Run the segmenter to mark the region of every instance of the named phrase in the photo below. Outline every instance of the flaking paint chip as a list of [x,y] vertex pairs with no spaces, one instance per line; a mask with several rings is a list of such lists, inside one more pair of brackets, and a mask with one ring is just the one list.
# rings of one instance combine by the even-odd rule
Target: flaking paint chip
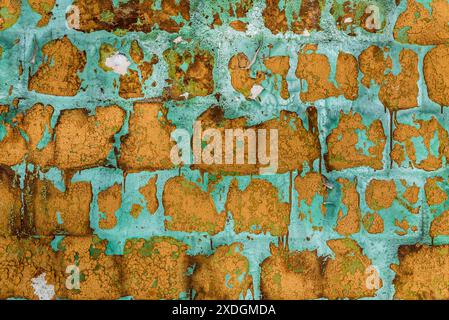
[[257,85],[253,85],[253,88],[252,86],[249,98],[252,99],[256,99],[261,93],[264,89],[262,86],[255,84]]
[[52,300],[55,295],[55,292],[54,285],[48,284],[45,278],[47,273],[43,273],[38,276],[34,278],[31,279],[32,284],[31,284],[34,290],[35,295],[38,296],[39,300]]
[[120,53],[115,53],[115,54],[109,57],[105,60],[105,65],[110,68],[116,73],[122,75],[123,75],[127,74],[128,70],[128,69],[131,64],[130,62],[126,56]]

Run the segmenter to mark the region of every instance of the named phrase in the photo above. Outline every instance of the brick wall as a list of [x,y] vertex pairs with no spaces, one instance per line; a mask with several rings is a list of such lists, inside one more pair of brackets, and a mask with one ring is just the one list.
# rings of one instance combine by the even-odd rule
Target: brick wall
[[[325,0],[163,0],[159,1],[67,0],[0,0],[0,298],[137,299],[311,299],[320,298],[449,299],[449,174],[445,167],[449,154],[448,116],[445,107],[449,105],[449,1],[383,0],[361,1]],[[240,128],[277,129],[279,136],[279,166],[276,175],[258,175],[258,166],[216,164],[174,165],[169,156],[175,142],[169,138],[176,128],[193,132],[193,124],[200,119],[205,128]],[[81,287],[69,289],[70,266],[78,267]]]

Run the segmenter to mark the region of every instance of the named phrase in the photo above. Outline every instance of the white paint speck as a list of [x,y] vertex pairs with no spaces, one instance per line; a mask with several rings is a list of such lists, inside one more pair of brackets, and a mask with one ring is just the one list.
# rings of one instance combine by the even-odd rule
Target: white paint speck
[[252,99],[256,99],[264,89],[262,86],[256,84],[251,88],[251,92],[249,98]]
[[305,29],[302,34],[303,35],[309,37],[310,35],[309,31],[306,29]]
[[184,39],[180,36],[179,36],[172,41],[176,44],[177,44],[181,43],[183,40]]
[[346,23],[347,24],[352,22],[354,20],[350,17],[348,17],[344,19],[344,23]]
[[39,300],[52,300],[55,295],[54,285],[48,284],[47,283],[45,278],[46,274],[47,273],[42,273],[42,274],[35,278],[31,279],[33,289],[36,296],[38,296]]
[[107,58],[105,62],[105,65],[110,68],[116,73],[122,75],[124,75],[128,72],[128,68],[131,64],[125,55],[124,55],[120,53],[115,53],[115,54]]
[[179,96],[182,97],[186,99],[188,99],[189,95],[189,93],[187,92],[184,93]]

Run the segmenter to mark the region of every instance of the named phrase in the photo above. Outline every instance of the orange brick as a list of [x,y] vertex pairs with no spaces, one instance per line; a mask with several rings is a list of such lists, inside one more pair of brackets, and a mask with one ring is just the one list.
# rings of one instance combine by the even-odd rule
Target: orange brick
[[278,248],[271,244],[270,246],[271,256],[264,260],[261,266],[261,294],[263,299],[274,300],[298,300],[317,299],[323,297],[323,284],[322,265],[325,261],[318,257],[316,251],[289,252],[283,248]]
[[449,289],[447,286],[449,279],[449,246],[445,245],[437,246],[428,246],[418,244],[412,245],[400,246],[398,250],[399,265],[394,264],[390,267],[396,274],[393,282],[395,289],[394,299],[418,300],[422,299],[426,300],[430,299],[443,300],[449,299]]
[[120,108],[116,106],[111,106],[107,107],[97,107],[95,115],[89,115],[86,109],[74,109],[62,111],[55,129],[55,164],[62,169],[76,169],[93,167],[105,164],[107,156],[113,149],[114,135],[121,130],[125,116],[125,112]]
[[236,233],[244,232],[248,232],[257,234],[270,232],[272,236],[283,236],[287,234],[290,220],[290,204],[279,201],[279,194],[277,189],[269,181],[257,179],[252,179],[250,183],[245,190],[240,191],[237,180],[234,179],[231,183],[227,198],[226,207],[226,211],[231,213],[233,217]]
[[[193,53],[187,50],[179,54],[176,50],[170,48],[163,52],[165,61],[168,65],[168,73],[170,86],[166,88],[166,95],[174,100],[183,100],[187,98],[206,96],[213,93],[214,89],[213,69],[214,65],[214,57],[212,53],[206,50],[198,49],[193,49]],[[185,72],[181,66],[185,64],[187,65]]]
[[54,111],[53,107],[49,105],[45,106],[39,103],[34,105],[31,109],[26,112],[20,125],[20,127],[26,134],[28,138],[27,148],[28,147],[27,161],[43,167],[49,166],[53,165],[54,153],[54,143],[50,140],[45,146],[41,146],[40,143],[46,132],[53,138],[54,130],[51,126],[51,119]]
[[6,236],[15,235],[20,232],[21,224],[21,211],[22,205],[21,196],[21,192],[18,185],[18,181],[15,177],[15,173],[7,167],[0,167],[0,236]]
[[390,208],[397,196],[395,182],[392,180],[381,180],[373,179],[368,183],[365,193],[365,199],[369,208],[373,210],[380,210]]
[[222,20],[233,20],[229,22],[229,26],[238,31],[246,31],[247,23],[241,20],[247,18],[247,13],[253,6],[254,0],[238,0],[234,2],[217,2],[215,7],[211,7],[211,13],[213,13],[213,21],[209,28],[215,28],[215,26],[220,26],[224,24]]
[[251,275],[249,275],[249,263],[246,257],[242,255],[243,245],[239,243],[235,243],[231,245],[225,245],[218,247],[212,255],[208,256],[194,256],[193,260],[196,264],[194,272],[191,279],[192,286],[196,293],[195,299],[200,300],[235,300],[246,296],[248,290],[252,290],[253,284]]
[[407,9],[399,15],[394,28],[394,38],[399,42],[422,45],[429,45],[446,43],[449,39],[449,27],[446,22],[449,21],[449,5],[446,0],[433,0],[428,2],[430,9],[429,11],[422,2],[415,0],[407,0]]
[[[438,121],[433,115],[429,120],[424,120],[418,119],[412,120],[413,125],[403,124],[405,123],[395,122],[395,128],[393,132],[393,148],[391,151],[391,157],[397,166],[406,167],[407,161],[413,168],[422,169],[428,171],[436,170],[442,166],[442,161],[443,157],[449,158],[449,149],[446,147],[449,146],[449,136],[447,131]],[[413,139],[420,137],[423,139],[423,143],[427,151],[427,158],[418,162],[416,150]],[[430,144],[436,133],[438,136],[438,141],[439,145],[436,156],[431,151]]]
[[164,237],[154,237],[146,241],[142,239],[128,240],[125,245],[122,267],[123,269],[123,279],[126,295],[131,295],[135,299],[179,299],[181,294],[189,292],[189,280],[187,276],[187,270],[189,266],[189,258],[186,253],[187,245],[172,238]]
[[0,25],[0,31],[2,31],[8,28],[13,26],[16,23],[20,16],[21,10],[21,3],[20,1],[8,0],[3,0],[2,3],[2,8],[5,8],[7,14],[3,14],[2,17],[2,22]]
[[159,201],[157,197],[157,186],[156,184],[157,180],[157,176],[150,178],[146,185],[140,188],[139,191],[144,197],[146,204],[147,209],[150,214],[154,214],[158,208],[159,206]]
[[[395,180],[371,179],[366,186],[364,191],[365,195],[365,200],[367,207],[373,211],[365,213],[362,221],[365,228],[369,233],[376,234],[384,232],[384,217],[385,223],[388,227],[385,236],[390,235],[392,229],[398,236],[404,236],[408,234],[409,230],[415,233],[418,229],[418,220],[412,216],[420,214],[421,206],[415,206],[418,202],[420,189],[415,183],[410,184],[405,180]],[[395,219],[391,219],[392,215]],[[405,212],[406,216],[403,215]]]
[[41,15],[41,19],[37,22],[37,27],[42,27],[48,25],[49,22],[52,16],[52,11],[55,5],[56,1],[57,0],[28,0],[28,2],[33,11],[37,12]]
[[[386,142],[386,137],[381,120],[374,120],[369,127],[365,126],[362,121],[362,116],[357,113],[350,112],[346,114],[341,111],[339,123],[336,128],[331,131],[327,138],[328,153],[324,156],[326,165],[329,170],[339,170],[356,167],[365,166],[378,170],[383,169],[383,153]],[[367,138],[372,144],[368,149],[366,154],[361,149],[356,146],[359,140],[357,131],[365,131]]]
[[307,213],[312,215],[312,209],[309,210],[309,212],[306,212],[301,208],[303,200],[306,205],[310,207],[312,203],[316,196],[321,196],[324,198],[321,202],[321,212],[324,216],[326,213],[326,208],[324,204],[325,200],[327,196],[327,189],[325,185],[325,179],[320,173],[314,172],[308,172],[303,176],[299,175],[295,177],[294,184],[295,188],[298,194],[298,206],[300,209],[300,218],[303,219]]
[[271,254],[261,265],[261,291],[263,299],[281,299],[285,300],[296,299],[317,299],[321,298],[334,299],[356,299],[375,296],[377,290],[383,285],[378,273],[373,273],[371,262],[363,253],[357,242],[348,238],[334,240],[329,240],[327,244],[334,253],[334,257],[319,257],[316,251],[288,251],[288,246],[277,248],[271,245]]
[[117,219],[116,212],[120,209],[122,202],[122,186],[119,184],[114,184],[113,186],[99,193],[98,198],[98,207],[99,211],[105,215],[99,222],[99,227],[102,229],[111,229],[115,227],[117,223]]
[[46,58],[35,73],[30,77],[28,89],[45,94],[59,96],[76,96],[81,85],[81,80],[78,75],[78,72],[82,72],[86,64],[86,53],[75,47],[66,35],[62,38],[51,41],[42,47],[42,53]]
[[391,111],[395,111],[417,107],[418,105],[418,82],[419,78],[418,67],[418,55],[413,51],[409,49],[405,49],[400,52],[399,59],[401,67],[401,72],[397,75],[395,75],[391,72],[386,75],[379,92],[379,98],[385,107],[386,107]]
[[[439,45],[433,48],[425,55],[423,65],[423,71],[429,98],[442,106],[449,106],[449,79],[448,75],[449,69],[449,64],[446,58],[449,53],[449,45]],[[448,31],[448,38],[449,36],[449,29]],[[448,7],[448,13],[449,11],[449,5]]]
[[449,236],[449,210],[446,210],[441,213],[433,219],[431,224],[430,231],[430,236],[433,238],[440,236]]
[[379,234],[384,232],[384,222],[381,216],[377,213],[368,213],[363,216],[363,223],[364,227],[368,233],[373,234]]
[[129,69],[127,74],[120,76],[119,96],[125,99],[136,98],[143,97],[142,86],[139,76],[139,73],[135,70]]
[[321,15],[321,11],[324,7],[324,2],[319,0],[310,0],[302,2],[298,12],[293,11],[291,19],[287,18],[286,8],[281,9],[282,5],[286,6],[288,2],[282,2],[279,0],[265,0],[266,5],[263,11],[264,24],[273,34],[284,33],[288,31],[291,31],[297,34],[303,34],[304,32],[321,30],[320,25]]
[[228,67],[231,78],[231,84],[234,89],[242,94],[247,98],[251,96],[251,90],[254,85],[260,85],[265,78],[265,74],[259,70],[253,78],[251,75],[251,70],[250,66],[251,62],[249,58],[243,53],[238,53],[231,58],[229,62]]
[[[245,118],[225,119],[223,110],[219,107],[211,107],[202,114],[197,120],[201,122],[202,133],[207,129],[217,129],[221,135],[223,153],[222,154],[221,164],[214,163],[210,164],[201,163],[192,166],[193,169],[199,169],[216,175],[220,175],[228,173],[235,175],[248,174],[257,174],[261,168],[265,168],[269,165],[262,165],[258,162],[255,164],[249,164],[247,147],[245,147],[244,154],[244,164],[236,164],[235,157],[237,151],[236,144],[237,138],[233,137],[233,164],[226,164],[225,158],[226,142],[225,129],[254,129],[257,136],[259,130],[266,130],[266,146],[267,156],[271,158],[270,143],[270,129],[277,130],[278,138],[278,164],[277,173],[284,173],[290,171],[297,170],[301,171],[305,163],[312,167],[314,161],[320,157],[320,142],[318,137],[317,116],[316,109],[312,107],[307,110],[309,128],[307,131],[301,119],[296,113],[284,110],[280,112],[279,119],[273,119],[254,126],[248,126]],[[245,136],[245,145],[249,139]],[[256,147],[258,153],[260,148]]]
[[424,188],[427,202],[428,205],[431,206],[440,204],[446,201],[448,198],[447,194],[444,188],[446,185],[447,187],[447,181],[446,181],[441,177],[434,177],[430,178],[427,178]]
[[[290,68],[290,56],[274,56],[264,59],[264,64],[268,70],[269,70],[275,75],[281,77],[280,96],[284,99],[288,99],[290,95],[289,96],[288,85],[287,80],[286,80],[288,72]],[[275,89],[277,89],[277,83],[275,83]]]
[[0,149],[2,152],[0,159],[0,165],[13,166],[18,164],[22,162],[25,157],[27,153],[27,145],[25,140],[21,134],[16,120],[13,124],[2,121],[1,126],[2,124],[5,130],[5,135],[0,142]]
[[345,99],[354,100],[358,97],[358,84],[357,80],[358,72],[358,67],[356,58],[350,54],[342,52],[339,53],[337,60],[335,79],[338,85],[337,87],[333,82],[329,81],[331,71],[331,67],[328,59],[326,55],[317,53],[317,45],[308,44],[304,46],[298,54],[298,62],[296,72],[296,76],[302,81],[307,82],[307,90],[301,90],[300,97],[302,101],[313,102],[317,100],[344,95]]
[[[6,134],[0,143],[0,147],[3,151],[0,163],[9,166],[13,166],[20,163],[25,159],[29,162],[44,167],[52,164],[54,153],[54,143],[49,143],[41,149],[39,144],[47,129],[50,135],[54,134],[50,123],[53,112],[53,107],[44,105],[37,103],[30,109],[24,113],[17,114],[11,121],[2,121],[1,125],[5,126]],[[11,109],[5,105],[3,112],[6,113]],[[27,140],[22,136],[21,131],[26,135]]]
[[[367,32],[374,33],[379,33],[383,32],[387,23],[387,15],[389,2],[386,3],[377,1],[378,2],[370,2],[348,1],[341,2],[337,0],[333,0],[330,12],[333,16],[335,20],[337,28],[350,36],[357,36],[363,34],[357,30],[362,29]],[[373,5],[377,7],[380,20],[376,21],[371,20],[377,15],[374,14]]]
[[377,290],[376,287],[381,288],[383,283],[378,274],[371,273],[369,268],[372,267],[371,260],[364,255],[362,250],[355,240],[347,238],[335,240],[329,240],[327,244],[335,254],[335,258],[327,260],[324,273],[324,279],[325,283],[324,290],[324,296],[329,299],[341,299],[345,298],[352,299],[357,299],[365,297],[371,297],[375,295]]
[[392,61],[391,57],[387,56],[388,51],[377,46],[372,45],[367,48],[360,53],[359,57],[359,61],[360,69],[363,74],[362,83],[365,87],[370,88],[371,86],[371,81],[378,85],[381,85],[385,76],[385,69],[392,69]]
[[90,204],[92,200],[92,188],[89,182],[83,182],[71,183],[66,186],[66,190],[63,192],[56,188],[51,181],[28,178],[27,189],[29,192],[26,196],[28,206],[27,209],[33,217],[36,235],[44,235],[67,234],[77,236],[88,235],[92,233],[90,226]]
[[[178,1],[170,0],[162,0],[159,8],[154,8],[152,0],[132,0],[114,5],[112,0],[93,1],[87,0],[77,0],[72,3],[79,8],[80,27],[76,29],[86,32],[102,30],[111,31],[121,30],[150,32],[157,26],[162,30],[169,32],[176,33],[186,22],[178,22],[177,16],[182,17],[184,21],[189,21],[190,17],[189,13],[190,9],[190,4],[189,0],[182,0]],[[107,21],[97,18],[106,12],[111,12],[111,18]],[[68,15],[69,22],[74,18]]]
[[339,234],[347,236],[359,232],[360,228],[361,220],[360,203],[360,199],[359,195],[357,191],[357,180],[353,181],[346,179],[342,178],[338,178],[337,181],[341,186],[342,189],[341,194],[341,206],[338,215],[337,220],[337,224],[335,229]]
[[223,230],[226,222],[226,216],[224,212],[220,213],[217,212],[212,196],[208,192],[204,191],[197,185],[181,176],[170,179],[166,182],[163,195],[163,204],[166,216],[171,217],[165,221],[165,225],[168,230],[191,232],[207,232],[213,235]]
[[174,143],[171,139],[170,134],[175,128],[166,118],[167,111],[160,103],[136,103],[134,106],[134,111],[131,115],[129,122],[129,133],[124,137],[122,137],[121,152],[119,163],[120,167],[129,172],[145,170],[160,170],[173,168],[174,166],[170,158],[170,153]]
[[[122,290],[120,266],[120,259],[116,256],[110,256],[105,254],[107,241],[98,239],[97,237],[74,237],[70,236],[64,238],[59,245],[62,250],[62,261],[60,266],[61,278],[61,284],[57,293],[58,297],[74,300],[93,300],[116,299],[122,296]],[[69,289],[64,285],[69,275],[65,273],[69,266],[78,266],[80,273],[80,289]]]
[[[248,99],[254,99],[251,92],[254,86],[260,86],[265,79],[273,78],[274,84],[274,90],[279,90],[280,96],[284,99],[288,99],[289,97],[288,85],[286,77],[290,68],[290,56],[275,56],[264,58],[264,65],[268,71],[256,71],[254,77],[252,76],[253,70],[251,70],[252,63],[248,57],[244,53],[240,52],[232,57],[229,62],[228,67],[231,77],[231,83],[234,89],[244,95]],[[278,83],[279,79],[280,81],[280,89]]]
[[418,67],[418,55],[413,51],[409,49],[404,49],[399,52],[399,63],[401,67],[401,71],[395,75],[392,70],[392,60],[390,56],[384,57],[389,53],[387,48],[382,49],[376,46],[370,46],[361,53],[359,59],[360,69],[364,75],[362,82],[366,87],[370,87],[372,81],[380,86],[379,94],[379,98],[383,105],[392,112],[405,109],[413,108],[418,106],[418,82],[419,78]]
[[[59,275],[57,271],[58,265],[57,257],[51,248],[50,243],[51,239],[20,239],[12,237],[10,238],[0,238],[0,299],[12,298],[39,299],[38,290],[33,289],[33,279],[43,275],[47,285],[52,286],[55,292],[58,287]],[[56,299],[54,293],[51,298]]]

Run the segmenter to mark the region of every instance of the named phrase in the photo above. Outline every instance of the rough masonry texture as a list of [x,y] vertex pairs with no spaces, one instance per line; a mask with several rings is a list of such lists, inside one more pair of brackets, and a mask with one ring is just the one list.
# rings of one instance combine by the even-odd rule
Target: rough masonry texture
[[[449,299],[449,116],[449,0],[53,0],[0,0],[0,298],[38,299],[378,299]],[[193,133],[194,122],[201,121],[202,130],[215,129],[224,136],[225,129],[277,129],[279,164],[276,174],[259,175],[259,164],[174,164],[169,155],[176,142],[170,137],[177,128]],[[80,287],[69,286],[75,267],[79,270]]]

